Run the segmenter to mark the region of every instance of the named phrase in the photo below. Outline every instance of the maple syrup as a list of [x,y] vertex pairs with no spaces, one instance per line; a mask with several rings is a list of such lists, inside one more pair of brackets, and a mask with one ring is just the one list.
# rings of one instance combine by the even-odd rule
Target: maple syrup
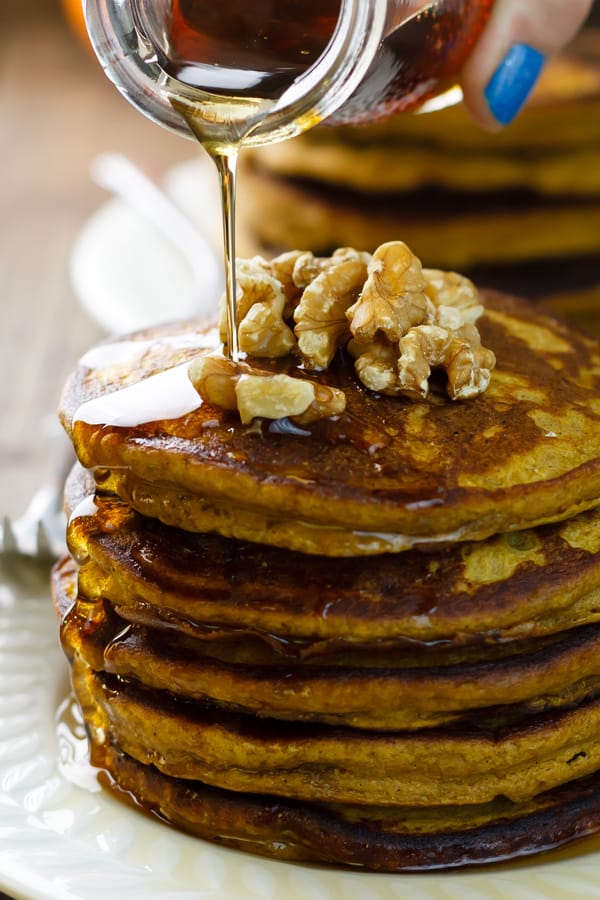
[[452,87],[489,17],[494,0],[477,0],[477,2],[446,2],[408,3],[396,14],[395,25],[384,38],[377,55],[358,89],[329,121],[337,123],[364,124],[399,113],[414,111],[426,101]]
[[164,29],[165,40],[155,48],[161,66],[170,77],[199,92],[194,103],[187,98],[171,96],[171,102],[215,163],[220,184],[227,305],[227,349],[231,359],[239,359],[238,327],[236,310],[235,235],[236,167],[239,148],[256,123],[261,122],[302,74],[321,56],[331,38],[339,17],[340,0],[310,0],[301,4],[294,0],[262,0],[252,3],[242,0],[230,0],[226,14],[210,0],[171,0],[168,20]]
[[230,0],[225,16],[213,0],[172,0],[170,18],[167,30],[168,55],[164,58],[163,67],[173,77],[201,90],[227,96],[262,98],[274,101],[311,65],[321,56],[334,31],[339,16],[340,0],[305,0],[301,4],[294,0],[256,0],[252,3]]
[[[212,0],[172,0],[166,53],[161,53],[161,63],[167,73],[190,86],[222,96],[249,97],[275,101],[320,57],[332,36],[340,13],[340,0],[268,0],[252,4],[245,0],[230,0],[226,17],[217,11]],[[366,75],[359,87],[332,120],[356,124],[414,109],[449,86],[461,70],[489,16],[494,0],[471,2],[435,0],[405,0],[391,5],[388,30]]]

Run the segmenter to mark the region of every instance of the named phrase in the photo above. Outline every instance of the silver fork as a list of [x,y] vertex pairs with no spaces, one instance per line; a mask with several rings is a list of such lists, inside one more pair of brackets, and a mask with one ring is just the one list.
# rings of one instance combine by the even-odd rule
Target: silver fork
[[61,502],[62,493],[53,485],[47,484],[36,491],[22,516],[12,522],[7,516],[3,518],[0,545],[0,553],[8,555],[16,554],[38,558],[53,559],[63,555],[66,549],[65,538],[66,521]]
[[51,479],[35,491],[25,511],[19,518],[12,520],[5,515],[0,524],[0,555],[16,555],[49,560],[58,558],[66,552],[65,532],[66,528],[66,519],[63,508],[63,487],[66,476],[74,461],[73,449],[57,423],[52,426],[52,430],[44,435],[52,472]]

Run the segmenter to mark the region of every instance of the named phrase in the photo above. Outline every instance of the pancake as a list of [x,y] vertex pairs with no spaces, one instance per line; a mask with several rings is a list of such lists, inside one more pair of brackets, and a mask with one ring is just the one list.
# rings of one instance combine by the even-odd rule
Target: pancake
[[[593,698],[560,711],[527,710],[514,704],[512,713],[490,708],[456,729],[377,732],[372,735],[359,728],[319,727],[257,719],[197,699],[190,701],[171,683],[168,690],[147,687],[149,670],[142,665],[143,682],[127,673],[104,672],[101,666],[115,654],[114,624],[99,614],[100,604],[78,596],[74,562],[68,559],[54,570],[54,599],[63,624],[62,643],[72,662],[73,683],[90,735],[91,758],[120,797],[133,795],[147,810],[193,834],[240,849],[281,859],[316,861],[387,871],[414,871],[487,862],[537,852],[590,833],[600,827],[599,791],[594,762],[598,701]],[[98,672],[85,661],[92,645],[107,650],[98,654]],[[390,804],[390,787],[412,801]],[[169,653],[164,644],[158,658],[168,666]],[[514,798],[496,794],[500,783]],[[560,786],[538,792],[555,779]],[[410,769],[410,776],[398,774],[404,765]],[[468,802],[487,793],[492,799]],[[553,653],[545,653],[550,671]],[[304,764],[291,753],[295,747]],[[73,615],[82,615],[78,626]]]
[[[385,871],[419,871],[481,863],[528,855],[572,841],[600,828],[600,789],[597,775],[578,779],[518,804],[500,796],[490,803],[465,805],[381,807],[366,805],[298,801],[270,794],[247,793],[212,787],[198,781],[167,776],[152,765],[143,764],[119,749],[118,742],[93,695],[93,680],[80,655],[91,630],[83,628],[70,634],[64,645],[68,655],[80,657],[76,663],[78,696],[89,729],[91,762],[100,769],[99,780],[122,800],[135,802],[161,819],[197,836],[241,850],[283,860],[312,861]],[[60,619],[68,617],[76,598],[76,585],[72,578],[73,564],[69,559],[56,567],[54,574],[54,600]]]
[[[368,250],[381,244],[389,234],[401,234],[420,256],[440,268],[453,268],[468,274],[477,266],[503,265],[508,266],[534,260],[539,263],[556,258],[568,259],[588,255],[598,260],[600,256],[600,197],[596,195],[575,196],[572,190],[564,195],[543,196],[527,188],[478,193],[428,187],[418,191],[372,194],[355,189],[342,189],[314,180],[284,177],[261,168],[254,161],[247,161],[243,174],[246,194],[250,199],[242,209],[242,220],[246,233],[251,234],[256,252],[277,253],[296,247],[310,246],[323,255],[340,246],[352,246]],[[544,266],[538,267],[538,278],[545,278]]]
[[281,655],[304,657],[350,648],[418,646],[418,655],[427,647],[485,646],[548,635],[598,620],[600,581],[600,510],[593,510],[569,521],[445,548],[433,554],[416,550],[370,558],[337,559],[286,552],[254,543],[244,543],[214,535],[187,533],[134,513],[119,497],[97,493],[91,503],[80,470],[76,469],[69,482],[69,548],[79,564],[78,585],[89,599],[104,598],[119,608],[120,615],[150,622],[152,609],[172,631],[178,621],[187,623],[187,633],[198,636],[207,628],[275,638],[272,643]]
[[[570,705],[593,696],[600,690],[600,625],[578,628],[556,638],[486,645],[474,653],[460,655],[445,647],[397,648],[392,652],[376,644],[370,653],[361,645],[340,650],[339,644],[318,656],[295,658],[268,651],[269,644],[257,650],[252,632],[196,633],[191,637],[172,620],[168,628],[159,620],[143,625],[130,623],[127,609],[112,606],[105,598],[91,598],[83,594],[70,559],[56,573],[54,587],[57,606],[69,611],[61,614],[61,635],[64,647],[75,648],[90,668],[190,700],[208,700],[226,708],[272,718],[350,725],[365,729],[419,729],[467,718],[487,707],[510,706],[515,717]],[[257,615],[265,607],[257,602]]]
[[111,745],[92,745],[93,760],[109,777],[103,780],[120,798],[130,802],[130,794],[138,798],[142,805],[161,819],[195,835],[233,848],[281,860],[323,863],[388,872],[420,872],[520,858],[581,838],[600,829],[600,785],[598,776],[576,781],[536,798],[528,804],[512,804],[504,799],[487,805],[426,810],[405,808],[390,813],[384,808],[301,803],[270,796],[236,793],[163,775],[153,767],[142,765]]
[[[436,393],[420,404],[369,393],[356,382],[352,362],[342,355],[319,379],[345,391],[348,404],[345,413],[304,430],[258,423],[233,427],[230,414],[200,401],[188,378],[186,360],[219,342],[215,334],[195,322],[160,328],[111,343],[82,361],[65,389],[60,415],[83,465],[96,470],[98,481],[142,513],[190,531],[215,531],[223,535],[324,555],[358,555],[404,550],[417,544],[473,539],[567,518],[600,503],[600,354],[596,342],[518,299],[492,293],[485,296],[486,311],[480,323],[481,339],[496,353],[497,365],[489,388],[474,400],[452,404]],[[290,358],[288,372],[303,377]]]
[[[177,323],[106,342],[85,355],[65,388],[60,415],[79,457],[66,487],[69,556],[54,567],[53,596],[74,690],[89,735],[91,759],[113,790],[192,834],[269,856],[394,871],[460,866],[539,852],[600,829],[600,400],[600,344],[524,300],[488,292],[483,311],[472,285],[456,276],[427,275],[405,246],[394,241],[373,260],[349,250],[335,260],[304,259],[310,286],[280,281],[281,325],[298,289],[298,333],[282,357],[234,362],[223,357],[219,331],[209,323]],[[427,356],[424,382],[418,368],[377,394],[363,385],[360,361],[379,376],[377,349],[397,358],[398,373],[410,366],[408,336],[445,343],[443,355]],[[279,395],[269,403],[281,382],[294,398],[310,375],[310,400],[289,409]],[[339,319],[354,341],[322,344],[322,328],[336,327]],[[285,268],[290,259],[252,264],[275,292],[269,266]],[[408,325],[394,338],[392,290]],[[353,270],[359,288],[321,285]],[[239,386],[258,391],[259,406],[238,404]],[[369,344],[369,321],[387,336]],[[402,276],[388,286],[387,264]]]
[[[61,635],[71,662],[73,684],[94,741],[104,743],[106,734],[123,751],[145,765],[153,765],[166,775],[195,780],[236,791],[268,793],[303,800],[388,806],[437,806],[487,803],[502,795],[514,802],[524,802],[567,781],[593,773],[600,765],[600,699],[593,697],[562,709],[538,712],[525,717],[519,706],[479,710],[477,716],[455,728],[383,732],[299,722],[286,722],[235,713],[203,699],[194,701],[172,692],[150,690],[142,683],[92,669],[82,657],[81,642],[89,628],[66,628]],[[67,606],[68,589],[54,601],[59,609]]]
[[600,700],[587,700],[572,708],[531,716],[526,722],[512,721],[508,712],[480,714],[477,726],[416,731],[369,731],[308,723],[275,721],[237,714],[203,701],[193,702],[142,688],[104,673],[97,675],[76,656],[71,669],[76,696],[89,698],[95,717],[96,736],[110,734],[119,748],[145,765],[153,765],[167,775],[194,780],[235,791],[267,793],[304,800],[388,806],[466,805],[489,802],[501,795],[519,803],[573,779],[588,775],[600,769]]
[[586,288],[558,290],[550,296],[545,298],[545,305],[556,314],[568,319],[579,327],[596,336],[600,335],[600,272],[598,283]]

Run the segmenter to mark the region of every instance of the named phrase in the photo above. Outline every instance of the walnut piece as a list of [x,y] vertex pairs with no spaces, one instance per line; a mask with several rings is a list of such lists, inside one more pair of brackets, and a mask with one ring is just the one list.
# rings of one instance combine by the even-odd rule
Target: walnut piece
[[326,385],[314,382],[309,382],[314,390],[314,397],[310,404],[304,412],[290,417],[295,424],[302,425],[306,425],[311,424],[321,419],[340,416],[344,411],[346,407],[346,396],[342,390]]
[[394,396],[400,393],[397,365],[398,359],[398,347],[382,336],[369,343],[363,343],[355,339],[350,341],[347,346],[348,351],[355,359],[355,369],[360,380],[366,387],[377,393]]
[[358,258],[345,258],[326,267],[308,284],[294,313],[296,325],[294,330],[298,341],[298,347],[305,367],[310,370],[327,369],[338,348],[346,343],[350,337],[350,328],[346,313],[349,308],[355,301],[365,281],[367,269],[364,261]]
[[[287,303],[287,298],[281,283],[270,273],[268,262],[259,257],[248,260],[238,260],[237,265],[237,308],[239,347],[241,351],[259,357],[275,358],[285,356],[295,347],[296,339],[291,329],[284,320],[284,313]],[[226,310],[222,304],[221,327],[221,340],[226,341]]]
[[188,368],[189,377],[201,397],[210,404],[225,410],[238,411],[243,424],[249,424],[256,418],[275,419],[288,418],[297,425],[309,424],[322,419],[340,415],[345,409],[346,399],[343,391],[303,379],[256,369],[244,363],[238,363],[217,355],[205,355],[194,358]]
[[326,270],[348,260],[360,261],[367,267],[371,259],[371,254],[362,251],[358,251],[353,248],[344,247],[336,249],[330,257],[315,257],[313,253],[309,251],[298,254],[293,270],[293,281],[298,288],[305,289],[316,278]]
[[425,293],[435,308],[435,318],[438,324],[455,328],[461,326],[454,324],[445,324],[445,322],[458,322],[459,318],[461,324],[474,323],[484,312],[477,289],[471,280],[457,273],[437,270],[423,269],[423,274],[425,278]]
[[192,359],[188,367],[188,375],[195,388],[202,398],[211,405],[231,412],[237,409],[237,399],[235,391],[235,387],[239,376],[238,367],[235,362],[224,357],[210,354],[211,355],[200,355]]
[[[238,326],[240,351],[254,357],[276,358],[296,353],[306,371],[326,370],[339,348],[345,346],[355,360],[355,370],[361,382],[375,393],[419,399],[427,398],[432,369],[443,369],[447,375],[447,392],[452,399],[470,398],[487,389],[495,362],[494,353],[483,348],[475,323],[484,310],[474,283],[458,273],[422,268],[420,261],[401,240],[382,244],[373,255],[350,248],[340,248],[329,257],[315,257],[312,252],[298,250],[282,254],[269,261],[259,256],[237,262],[238,288]],[[190,368],[190,376],[203,398],[224,409],[238,411],[244,423],[256,418],[290,418],[301,425],[342,413],[345,407],[344,392],[300,378],[266,372],[216,357],[204,357]],[[221,321],[221,334],[225,340],[226,322]]]
[[302,293],[302,288],[294,282],[294,273],[297,260],[305,255],[304,251],[295,250],[283,253],[276,257],[270,260],[269,267],[270,273],[280,282],[286,297],[286,305],[283,312],[283,317],[286,321],[290,319]]
[[239,376],[235,388],[238,410],[243,424],[248,424],[256,418],[279,419],[287,417],[292,418],[307,411],[315,397],[314,385],[309,381],[292,378],[285,374],[243,374]]
[[425,281],[420,261],[403,242],[395,241],[381,245],[374,253],[368,267],[368,277],[358,301],[347,312],[352,334],[361,341],[372,341],[379,332],[391,341],[396,343],[412,326],[425,322],[431,310],[431,304],[425,293]]
[[400,355],[398,361],[398,382],[401,394],[418,399],[427,398],[429,391],[429,379],[432,367],[440,367],[446,370],[448,380],[447,391],[452,400],[469,399],[485,391],[489,383],[495,362],[494,354],[482,347],[477,329],[470,323],[455,332],[436,325],[421,325],[414,328],[401,339],[399,345]]
[[451,399],[468,399],[484,391],[488,386],[495,363],[494,353],[482,347],[479,333],[474,324],[483,311],[478,292],[470,280],[456,273],[422,269],[419,260],[399,241],[381,246],[374,254],[369,269],[369,278],[358,301],[347,313],[355,339],[348,344],[348,351],[354,356],[357,375],[365,386],[376,392],[389,395],[401,395],[414,399],[425,399],[429,393],[429,381],[433,367],[447,372],[447,391]]

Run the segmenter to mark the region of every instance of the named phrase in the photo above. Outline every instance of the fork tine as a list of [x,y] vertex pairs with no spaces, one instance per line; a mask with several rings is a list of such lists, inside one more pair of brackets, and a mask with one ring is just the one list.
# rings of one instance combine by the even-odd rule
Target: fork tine
[[49,556],[53,556],[53,551],[46,527],[41,520],[37,525],[36,544],[37,554],[44,557]]
[[2,524],[2,550],[6,553],[16,553],[18,550],[18,543],[11,523],[8,517],[5,516]]

